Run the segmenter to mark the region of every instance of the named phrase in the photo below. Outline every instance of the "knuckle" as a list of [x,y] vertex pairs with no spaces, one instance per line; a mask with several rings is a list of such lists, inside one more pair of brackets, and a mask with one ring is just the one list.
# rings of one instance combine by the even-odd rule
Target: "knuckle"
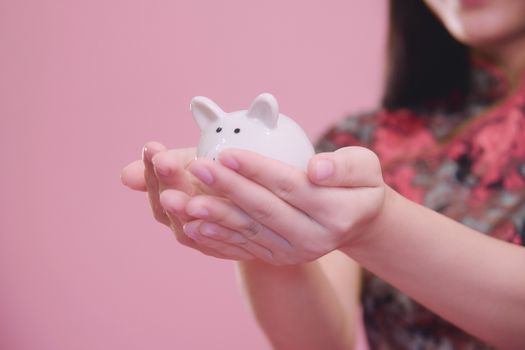
[[245,231],[247,237],[249,238],[253,238],[256,236],[260,235],[260,234],[264,229],[262,225],[256,221],[252,220],[244,227],[244,233]]
[[371,150],[366,148],[363,148],[361,157],[369,162],[372,166],[376,167],[380,167],[380,160],[377,154]]
[[332,231],[336,234],[341,234],[347,232],[351,229],[352,225],[350,220],[346,219],[342,219],[344,220],[339,220],[333,223],[331,232]]
[[379,174],[381,174],[381,167],[380,160],[377,154],[371,150],[367,148],[361,148],[361,157],[365,162],[366,160],[366,164],[369,164],[370,169],[369,169],[374,175]]
[[368,156],[372,161],[378,165],[379,165],[380,161],[378,155],[374,152],[371,150],[367,148],[365,148],[366,152]]
[[265,222],[271,219],[275,211],[272,204],[268,203],[267,205],[263,206],[259,206],[249,211],[249,216],[254,220],[260,222]]
[[273,191],[277,196],[285,200],[295,193],[297,189],[299,181],[300,180],[296,174],[296,173],[291,170],[281,178],[277,183]]
[[346,233],[350,231],[354,227],[355,223],[355,219],[354,215],[343,210],[336,213],[332,213],[328,220],[324,221],[328,224],[326,226],[332,236],[338,236]]

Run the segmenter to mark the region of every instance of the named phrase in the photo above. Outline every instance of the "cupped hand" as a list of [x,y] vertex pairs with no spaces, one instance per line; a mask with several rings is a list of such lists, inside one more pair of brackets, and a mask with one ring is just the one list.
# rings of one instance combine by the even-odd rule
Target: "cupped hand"
[[168,150],[161,144],[157,142],[149,142],[143,147],[142,159],[133,162],[124,167],[121,174],[122,183],[132,189],[139,191],[146,191],[154,218],[171,229],[180,243],[200,251],[207,255],[225,259],[244,260],[253,260],[254,256],[238,245],[230,243],[226,240],[219,240],[201,235],[191,237],[184,233],[184,226],[189,221],[193,221],[187,231],[191,233],[192,225],[195,225],[195,218],[187,214],[186,205],[192,196],[206,194],[211,195],[215,192],[206,192],[201,183],[186,170],[188,164],[195,159],[195,148]]
[[215,195],[203,194],[189,197],[185,204],[187,214],[199,219],[186,224],[186,232],[193,237],[212,237],[216,240],[240,246],[254,256],[276,265],[295,264],[314,260],[344,245],[351,244],[366,232],[366,228],[381,212],[385,198],[386,186],[383,181],[379,160],[373,152],[361,147],[346,147],[335,152],[318,154],[311,159],[307,173],[281,162],[244,150],[225,150],[218,156],[219,162],[199,158],[189,165],[190,172],[208,188],[213,189]]

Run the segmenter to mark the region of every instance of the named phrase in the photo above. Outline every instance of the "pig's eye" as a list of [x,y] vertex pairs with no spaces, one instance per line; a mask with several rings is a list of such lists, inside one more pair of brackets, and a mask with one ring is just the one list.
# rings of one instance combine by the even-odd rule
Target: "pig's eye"
[[222,127],[218,127],[216,130],[217,134],[218,133],[222,131]]
[[240,131],[239,127],[238,129],[237,127],[235,130],[234,128],[234,133],[238,134]]

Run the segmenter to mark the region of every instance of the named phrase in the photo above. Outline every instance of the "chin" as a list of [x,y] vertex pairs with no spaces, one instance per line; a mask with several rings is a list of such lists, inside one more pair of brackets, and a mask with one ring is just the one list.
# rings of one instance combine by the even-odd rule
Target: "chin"
[[475,47],[484,46],[491,46],[506,42],[511,39],[521,36],[525,36],[525,0],[426,0],[427,4],[436,15],[443,23],[449,32],[459,41],[469,46]]
[[522,32],[518,33],[514,31],[501,31],[489,30],[491,29],[486,27],[481,29],[470,30],[467,28],[452,34],[458,41],[470,47],[481,49],[485,48],[489,49],[501,47],[510,43],[517,42],[525,42],[525,28]]

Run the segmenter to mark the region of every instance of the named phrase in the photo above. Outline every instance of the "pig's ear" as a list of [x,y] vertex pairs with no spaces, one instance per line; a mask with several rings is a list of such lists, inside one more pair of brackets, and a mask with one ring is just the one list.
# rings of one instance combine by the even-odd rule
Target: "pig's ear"
[[254,118],[259,120],[265,125],[270,128],[276,128],[279,114],[278,102],[274,96],[268,93],[262,93],[253,101],[246,115],[250,118]]
[[204,130],[206,126],[213,122],[221,117],[224,113],[221,108],[208,98],[201,96],[197,96],[192,99],[190,107],[194,118],[201,131]]

